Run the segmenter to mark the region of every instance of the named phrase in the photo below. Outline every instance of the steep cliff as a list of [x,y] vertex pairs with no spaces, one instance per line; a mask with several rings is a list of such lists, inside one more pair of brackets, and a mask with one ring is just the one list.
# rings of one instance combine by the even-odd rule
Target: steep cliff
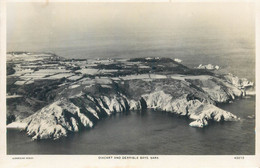
[[[28,135],[35,139],[49,139],[47,138],[57,139],[71,132],[76,132],[85,128],[91,128],[97,121],[114,113],[125,112],[131,110],[141,110],[146,108],[150,108],[162,111],[174,113],[185,116],[192,120],[189,126],[202,127],[207,126],[210,119],[217,122],[222,121],[235,121],[240,119],[238,117],[215,106],[216,103],[223,103],[243,95],[243,91],[224,80],[215,77],[201,78],[200,76],[184,77],[183,81],[170,78],[150,78],[150,80],[136,79],[115,81],[112,80],[104,85],[104,81],[98,81],[94,84],[86,86],[78,93],[71,94],[70,92],[75,91],[73,87],[62,94],[61,98],[50,104],[44,107],[34,114],[20,121],[27,126],[23,125]],[[99,84],[103,82],[103,85]]]

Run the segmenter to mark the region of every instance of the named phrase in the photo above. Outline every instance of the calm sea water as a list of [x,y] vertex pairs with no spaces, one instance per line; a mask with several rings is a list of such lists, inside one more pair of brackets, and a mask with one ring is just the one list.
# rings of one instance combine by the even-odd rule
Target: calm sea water
[[234,103],[230,104],[221,105],[222,108],[235,114],[242,119],[237,122],[231,122],[211,123],[208,127],[202,128],[194,128],[189,126],[190,121],[187,118],[168,113],[149,110],[142,112],[138,112],[120,113],[107,118],[98,122],[94,128],[81,131],[81,132],[72,134],[67,137],[55,141],[49,140],[33,141],[23,132],[15,130],[7,130],[7,153],[10,154],[141,154],[148,155],[146,154],[189,155],[251,155],[255,154],[255,120],[247,117],[255,114],[255,96],[244,98],[240,100],[236,100]]
[[253,30],[250,30],[251,34],[237,33],[231,30],[229,31],[224,31],[214,28],[205,28],[201,27],[197,28],[170,29],[166,27],[161,29],[155,30],[154,29],[145,31],[135,30],[136,29],[126,32],[112,32],[105,35],[96,33],[82,34],[82,38],[67,37],[66,35],[62,41],[51,41],[47,43],[19,43],[15,45],[13,44],[10,46],[16,46],[16,50],[25,50],[42,52],[53,52],[60,56],[67,58],[122,58],[145,57],[161,57],[178,58],[183,60],[183,64],[192,67],[198,66],[200,64],[212,64],[217,65],[240,77],[246,77],[255,82],[255,40]]
[[[58,48],[53,48],[52,51],[61,56],[68,58],[122,58],[145,57],[161,57],[178,58],[183,60],[183,64],[190,67],[196,67],[200,64],[208,64],[219,65],[223,70],[223,68],[229,72],[233,73],[240,77],[246,77],[250,80],[255,81],[255,60],[254,39],[234,38],[227,40],[213,35],[209,37],[205,36],[197,36],[193,34],[190,36],[185,38],[186,35],[170,35],[166,33],[157,34],[154,38],[151,34],[147,35],[146,34],[136,37],[131,37],[131,35],[126,35],[124,40],[123,36],[117,37],[95,37],[92,42],[80,41],[81,40],[75,41],[75,47],[73,44],[70,46]],[[111,39],[109,41],[105,38]]]

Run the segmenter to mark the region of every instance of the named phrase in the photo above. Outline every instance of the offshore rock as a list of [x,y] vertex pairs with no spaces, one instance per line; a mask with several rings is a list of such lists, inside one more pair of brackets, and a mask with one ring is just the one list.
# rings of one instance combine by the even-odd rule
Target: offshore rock
[[217,65],[215,65],[215,66],[211,64],[203,65],[201,64],[197,67],[195,68],[200,69],[214,70],[218,70],[221,68]]

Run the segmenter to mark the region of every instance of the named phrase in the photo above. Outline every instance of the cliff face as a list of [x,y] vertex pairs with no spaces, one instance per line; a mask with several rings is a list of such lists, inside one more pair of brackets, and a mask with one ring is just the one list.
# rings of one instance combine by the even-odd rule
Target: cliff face
[[[85,128],[91,128],[97,121],[114,113],[125,112],[131,110],[141,110],[146,108],[150,108],[162,111],[174,113],[185,116],[193,120],[189,126],[202,127],[207,126],[209,119],[218,122],[222,120],[227,121],[235,121],[240,119],[238,117],[215,106],[215,103],[227,102],[233,99],[237,96],[242,96],[244,92],[226,81],[215,77],[201,78],[201,76],[187,76],[187,79],[179,80],[173,79],[169,77],[161,79],[156,78],[148,80],[137,79],[114,81],[110,80],[105,82],[98,80],[95,84],[86,86],[77,93],[67,98],[63,95],[57,100],[41,109],[34,114],[20,121],[25,124],[24,128],[29,136],[32,136],[33,139],[46,139],[50,138],[55,139],[65,136],[70,132],[76,132]],[[71,94],[70,92],[76,90],[72,89],[66,91],[66,94]]]

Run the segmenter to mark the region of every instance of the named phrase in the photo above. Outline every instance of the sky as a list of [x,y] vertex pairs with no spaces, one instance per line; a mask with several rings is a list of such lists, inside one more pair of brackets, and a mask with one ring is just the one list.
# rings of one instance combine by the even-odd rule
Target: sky
[[186,38],[191,36],[201,38],[209,36],[213,33],[216,37],[220,36],[224,39],[229,39],[238,35],[245,39],[250,39],[254,38],[254,5],[249,3],[81,3],[31,3],[9,3],[7,7],[7,51],[22,50],[26,50],[39,51],[57,48],[65,48],[69,46],[78,46],[88,44],[88,46],[97,45],[106,45],[106,43],[113,44],[113,46],[120,45],[126,39],[138,41],[141,40],[149,42],[155,40],[164,33],[182,38]]

